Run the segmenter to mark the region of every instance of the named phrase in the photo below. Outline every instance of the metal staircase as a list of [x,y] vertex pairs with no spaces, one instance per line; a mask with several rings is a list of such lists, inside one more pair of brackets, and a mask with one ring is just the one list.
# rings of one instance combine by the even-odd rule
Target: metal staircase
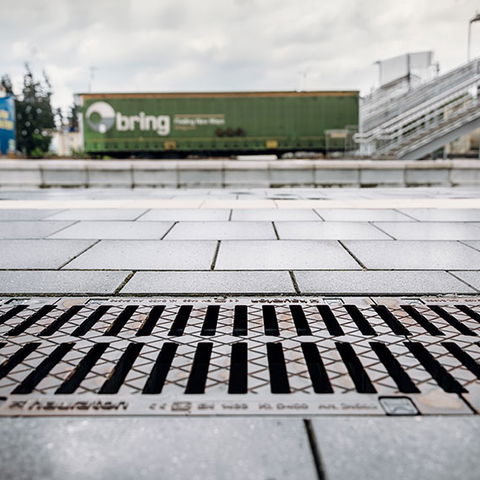
[[364,98],[361,106],[360,131],[354,138],[360,145],[360,153],[375,158],[397,158],[420,159],[448,143],[480,126],[479,88],[480,84],[480,59],[476,59],[407,92],[392,97],[381,93]]

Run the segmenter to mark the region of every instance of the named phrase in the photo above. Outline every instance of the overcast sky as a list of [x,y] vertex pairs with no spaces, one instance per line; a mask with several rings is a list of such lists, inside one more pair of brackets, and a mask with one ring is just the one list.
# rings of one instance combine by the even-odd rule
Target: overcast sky
[[[64,106],[71,104],[73,92],[88,91],[90,66],[96,67],[92,91],[197,91],[327,89],[359,89],[366,93],[376,81],[377,71],[372,62],[410,51],[433,50],[443,72],[466,61],[467,22],[480,8],[480,0],[184,0],[0,0],[0,73],[9,73],[17,86],[21,82],[24,61],[30,61],[35,71],[47,70],[55,91],[54,104]],[[473,26],[472,55],[480,55],[480,22]]]

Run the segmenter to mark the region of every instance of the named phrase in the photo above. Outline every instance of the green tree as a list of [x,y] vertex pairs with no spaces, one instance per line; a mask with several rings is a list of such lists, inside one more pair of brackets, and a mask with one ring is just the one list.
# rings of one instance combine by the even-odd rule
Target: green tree
[[79,113],[79,106],[74,103],[70,106],[67,118],[67,124],[69,132],[78,132],[79,130],[79,119],[78,121]]
[[48,78],[43,71],[43,81],[36,80],[28,64],[26,64],[26,72],[24,76],[22,92],[21,96],[16,99],[17,144],[17,148],[27,156],[42,157],[48,152],[51,140],[50,131],[55,128],[54,115],[51,104],[52,89]]
[[14,95],[12,82],[9,75],[5,73],[0,79],[0,85],[7,95]]

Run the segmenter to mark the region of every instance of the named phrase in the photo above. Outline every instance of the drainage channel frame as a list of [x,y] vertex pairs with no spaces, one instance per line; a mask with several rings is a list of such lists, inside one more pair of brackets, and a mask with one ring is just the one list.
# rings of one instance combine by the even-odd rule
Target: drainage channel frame
[[[0,415],[302,415],[366,415],[471,414],[480,411],[480,299],[456,297],[373,298],[369,297],[307,297],[275,298],[261,297],[199,298],[66,298],[17,298],[0,300]],[[14,366],[8,373],[9,363],[13,359]]]

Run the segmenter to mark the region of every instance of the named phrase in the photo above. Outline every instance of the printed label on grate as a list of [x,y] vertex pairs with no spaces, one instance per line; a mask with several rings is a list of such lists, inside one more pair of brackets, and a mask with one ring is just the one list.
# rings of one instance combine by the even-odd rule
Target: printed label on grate
[[129,414],[168,415],[369,414],[390,415],[479,413],[480,406],[480,309],[477,303],[444,302],[390,299],[385,304],[369,298],[341,299],[298,299],[289,300],[233,299],[225,301],[156,301],[137,299],[133,302],[106,301],[99,299],[62,299],[55,303],[14,300],[0,304],[0,415],[114,415]]

